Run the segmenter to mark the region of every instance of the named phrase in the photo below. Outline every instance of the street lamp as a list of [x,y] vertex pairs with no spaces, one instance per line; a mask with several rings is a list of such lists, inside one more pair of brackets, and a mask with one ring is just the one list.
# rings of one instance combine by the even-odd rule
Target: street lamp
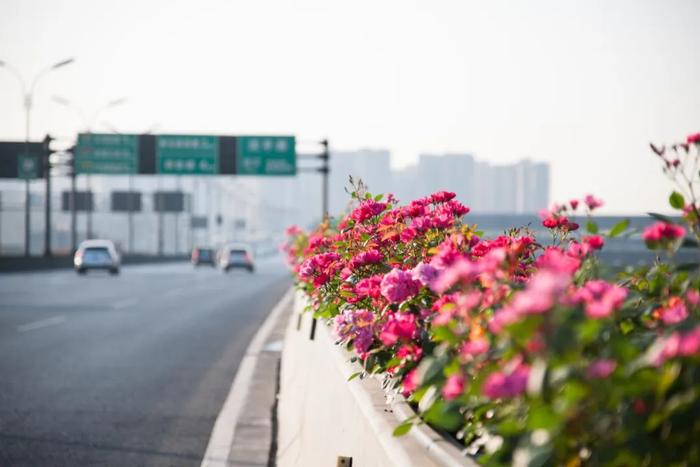
[[125,103],[127,99],[123,97],[112,100],[108,102],[94,111],[89,118],[82,108],[74,104],[69,100],[60,96],[55,95],[51,97],[53,101],[70,109],[77,113],[80,117],[83,123],[84,131],[91,133],[94,125],[101,112],[107,109],[119,106]]
[[[31,82],[29,88],[23,77],[14,67],[10,66],[7,62],[0,60],[0,67],[5,69],[16,77],[20,83],[23,97],[23,104],[25,112],[25,153],[27,156],[29,152],[30,130],[30,118],[33,101],[33,95],[39,80],[44,76],[52,71],[70,64],[74,62],[73,57],[65,60],[58,62],[51,66],[42,70]],[[27,177],[25,181],[25,256],[30,256],[30,205],[30,181]]]

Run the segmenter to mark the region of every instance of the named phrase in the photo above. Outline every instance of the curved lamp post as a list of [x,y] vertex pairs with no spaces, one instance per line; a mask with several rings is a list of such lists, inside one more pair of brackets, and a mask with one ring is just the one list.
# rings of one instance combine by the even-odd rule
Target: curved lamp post
[[[33,95],[39,80],[52,71],[70,64],[74,62],[73,57],[65,60],[58,62],[44,69],[34,77],[29,86],[21,74],[13,67],[4,61],[0,60],[0,68],[5,69],[16,77],[20,83],[23,97],[23,104],[25,112],[25,152],[27,155],[29,151],[30,131],[30,120],[33,101]],[[26,179],[25,184],[25,256],[30,256],[30,200],[29,179]]]

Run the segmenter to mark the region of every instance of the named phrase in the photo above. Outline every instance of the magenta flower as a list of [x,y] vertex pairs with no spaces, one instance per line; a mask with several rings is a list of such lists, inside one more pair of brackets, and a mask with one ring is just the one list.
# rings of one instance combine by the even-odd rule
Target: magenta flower
[[418,281],[414,280],[410,272],[405,271],[398,269],[394,269],[385,275],[381,282],[381,294],[388,300],[393,303],[400,303],[414,296],[418,293],[420,285]]
[[536,264],[539,268],[546,269],[559,273],[567,274],[571,276],[577,271],[581,263],[579,259],[566,254],[560,249],[556,247],[548,247],[537,259]]
[[440,271],[432,265],[425,263],[421,262],[411,270],[412,275],[415,280],[419,281],[422,285],[426,286],[430,286],[433,282],[439,275]]
[[685,228],[679,225],[659,221],[650,226],[646,227],[642,233],[642,237],[649,247],[653,249],[659,245],[668,243],[684,237],[686,232]]
[[464,387],[464,377],[461,375],[453,375],[448,377],[442,389],[442,394],[446,400],[452,400],[458,397],[463,393]]
[[406,397],[412,393],[417,387],[418,383],[418,379],[417,370],[414,368],[407,373],[404,378],[402,382],[402,394]]
[[700,353],[700,326],[699,326],[685,333],[675,332],[661,341],[662,345],[661,350],[655,358],[651,358],[654,364],[659,365],[669,359],[677,357],[687,357],[696,355]]
[[540,270],[531,277],[524,290],[515,295],[510,305],[516,313],[523,314],[531,314],[544,313],[552,308],[562,293],[566,290],[569,285],[571,280],[568,275],[548,270]]
[[436,203],[440,203],[449,201],[456,197],[456,194],[453,192],[444,191],[440,191],[431,195],[430,198],[431,202]]
[[349,263],[349,267],[352,271],[359,267],[371,264],[376,264],[382,262],[384,259],[384,255],[379,251],[375,249],[372,249],[358,254],[351,259]]
[[463,357],[471,357],[479,355],[487,352],[490,346],[489,340],[483,337],[473,339],[469,340],[463,343],[460,350],[460,355]]
[[393,345],[400,339],[408,340],[415,339],[418,335],[418,329],[416,323],[416,316],[409,313],[391,313],[388,318],[380,333],[380,339],[384,345],[389,346]]
[[610,316],[614,310],[618,309],[624,302],[627,296],[627,291],[626,289],[602,280],[591,280],[582,287],[574,292],[572,299],[574,303],[583,303],[585,307],[585,311],[588,317],[595,319],[604,318]]
[[603,206],[603,202],[601,199],[597,198],[590,194],[585,196],[584,201],[590,210],[593,210],[599,207]]
[[595,361],[590,364],[586,371],[588,378],[595,379],[603,379],[608,377],[617,368],[617,364],[614,360],[608,359],[601,359]]
[[358,281],[354,288],[356,294],[360,299],[369,297],[375,299],[380,297],[381,293],[380,284],[383,276],[379,274]]
[[603,248],[604,244],[604,239],[599,235],[592,235],[590,236],[584,236],[582,239],[584,243],[588,245],[595,250],[599,250]]
[[371,199],[362,201],[358,207],[350,214],[350,218],[358,222],[362,222],[383,212],[388,205],[385,203],[381,203]]
[[494,372],[487,377],[482,387],[482,391],[485,396],[491,399],[511,398],[516,397],[524,393],[526,389],[530,370],[529,366],[520,363],[509,375],[504,372]]
[[432,281],[431,288],[439,293],[443,293],[451,287],[459,282],[470,283],[474,282],[477,278],[481,271],[480,265],[465,258],[460,257],[448,267],[440,272],[437,278]]
[[676,324],[685,320],[688,316],[688,311],[684,302],[678,297],[671,297],[666,307],[659,309],[659,313],[664,324],[669,325]]

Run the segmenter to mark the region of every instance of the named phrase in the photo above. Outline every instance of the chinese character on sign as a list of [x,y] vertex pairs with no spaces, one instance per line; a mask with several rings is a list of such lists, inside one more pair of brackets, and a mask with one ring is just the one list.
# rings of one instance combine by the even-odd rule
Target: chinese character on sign
[[280,153],[283,153],[287,151],[287,141],[284,139],[278,139],[276,143],[276,151]]

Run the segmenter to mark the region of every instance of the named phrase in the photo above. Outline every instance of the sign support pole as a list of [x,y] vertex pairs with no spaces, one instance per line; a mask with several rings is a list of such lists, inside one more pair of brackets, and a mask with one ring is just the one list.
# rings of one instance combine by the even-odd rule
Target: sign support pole
[[128,242],[127,240],[129,254],[134,254],[134,248],[133,244],[134,234],[133,211],[133,175],[129,173],[128,178]]
[[43,154],[45,166],[46,187],[45,214],[45,241],[44,256],[48,258],[52,257],[51,244],[51,171],[50,156],[51,152],[50,147],[51,137],[47,135],[44,139],[44,154]]
[[[323,152],[319,157],[322,162],[322,166],[318,170],[322,176],[322,222],[325,222],[328,217],[329,203],[329,184],[330,160],[329,143],[327,138],[320,142],[323,147]],[[317,323],[317,318],[312,318],[309,340],[314,340]]]
[[30,241],[31,243],[30,234],[31,230],[30,221],[30,204],[31,200],[30,187],[30,180],[28,177],[25,181],[25,221],[25,251],[24,253],[25,257],[29,257],[31,253],[30,252]]
[[89,173],[86,175],[87,189],[89,205],[87,206],[87,210],[86,229],[87,239],[92,239],[93,235],[92,230],[92,207],[93,209],[92,202],[92,196],[91,177]]
[[73,159],[71,171],[71,191],[70,200],[71,222],[71,249],[74,254],[77,250],[77,220],[76,197],[76,176],[75,159]]

